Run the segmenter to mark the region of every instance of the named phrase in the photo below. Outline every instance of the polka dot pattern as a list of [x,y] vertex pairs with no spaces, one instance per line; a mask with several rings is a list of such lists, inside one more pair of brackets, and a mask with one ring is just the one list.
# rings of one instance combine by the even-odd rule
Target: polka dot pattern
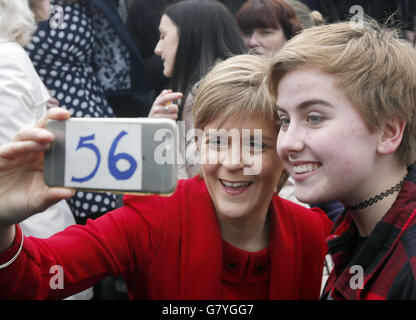
[[[96,10],[88,0],[81,0],[70,5],[61,0],[55,0],[50,3],[61,5],[64,9],[64,29],[51,29],[49,21],[40,23],[31,43],[26,48],[34,65],[52,96],[59,100],[60,106],[70,111],[73,117],[114,117],[114,113],[105,97],[103,89],[97,78],[93,63],[93,57],[96,41],[92,18],[93,14],[92,10]],[[87,218],[95,218],[110,210],[116,209],[117,196],[110,193],[95,193],[78,191],[74,197],[67,200],[78,223],[84,224]]]

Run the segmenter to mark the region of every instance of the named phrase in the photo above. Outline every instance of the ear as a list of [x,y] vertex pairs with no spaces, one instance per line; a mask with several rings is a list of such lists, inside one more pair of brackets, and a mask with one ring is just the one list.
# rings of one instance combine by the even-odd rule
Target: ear
[[407,124],[405,121],[395,119],[391,119],[385,121],[382,128],[381,134],[377,148],[377,153],[384,155],[393,154],[398,148],[402,142],[403,134]]

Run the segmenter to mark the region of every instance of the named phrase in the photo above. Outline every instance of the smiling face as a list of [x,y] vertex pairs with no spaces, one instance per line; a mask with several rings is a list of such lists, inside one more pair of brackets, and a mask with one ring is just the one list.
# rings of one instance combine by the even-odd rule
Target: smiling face
[[367,194],[371,186],[376,161],[379,132],[371,132],[361,116],[354,107],[343,91],[335,86],[336,78],[309,66],[300,66],[287,74],[279,81],[277,106],[282,123],[277,142],[277,150],[286,168],[295,181],[295,195],[300,201],[308,203],[316,203],[337,200],[354,203],[357,199],[361,201],[362,194]]
[[280,50],[287,41],[284,34],[283,29],[279,27],[278,29],[274,28],[255,28],[251,30],[243,32],[243,37],[244,43],[247,49],[252,50],[256,54],[262,55],[266,53],[275,53]]
[[[250,119],[238,118],[233,117],[224,122],[220,116],[207,124],[204,128],[204,139],[199,147],[201,151],[201,159],[203,176],[217,213],[220,219],[225,218],[240,219],[258,217],[265,217],[273,194],[283,170],[283,166],[277,154],[275,146],[277,135],[276,125],[273,121],[260,119],[255,117]],[[255,129],[261,129],[261,142],[255,138]],[[238,135],[239,139],[232,139]],[[230,136],[225,133],[229,132]]]
[[165,76],[169,78],[173,76],[173,70],[174,72],[176,54],[179,42],[179,31],[177,27],[173,22],[167,15],[163,15],[159,27],[160,39],[155,48],[155,54],[161,56],[163,63],[164,68],[163,73]]

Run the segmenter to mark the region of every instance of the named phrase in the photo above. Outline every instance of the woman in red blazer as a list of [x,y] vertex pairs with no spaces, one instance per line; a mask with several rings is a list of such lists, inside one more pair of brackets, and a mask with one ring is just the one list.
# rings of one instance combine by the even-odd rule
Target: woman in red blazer
[[[0,147],[0,298],[62,298],[89,287],[108,275],[123,276],[131,299],[314,299],[319,297],[324,259],[327,250],[325,239],[330,231],[331,224],[322,211],[308,209],[278,197],[275,192],[287,178],[275,148],[278,130],[276,108],[264,82],[268,64],[260,58],[249,54],[228,59],[215,67],[200,85],[195,101],[194,122],[200,138],[197,142],[201,164],[201,174],[192,179],[179,181],[176,192],[171,197],[149,196],[125,196],[123,207],[88,222],[85,226],[74,226],[47,239],[25,238],[17,224],[60,199],[70,197],[74,191],[61,188],[50,188],[44,184],[42,176],[43,154],[54,136],[43,128],[48,119],[66,120],[70,116],[65,110],[51,109],[46,117],[34,128],[21,130],[12,143]],[[55,283],[60,271],[62,276],[60,283]]]

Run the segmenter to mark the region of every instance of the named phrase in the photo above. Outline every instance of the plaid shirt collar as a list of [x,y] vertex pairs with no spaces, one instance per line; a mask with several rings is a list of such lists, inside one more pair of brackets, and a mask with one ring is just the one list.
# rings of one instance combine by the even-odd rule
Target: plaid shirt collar
[[393,205],[380,222],[376,226],[359,251],[353,256],[359,234],[350,212],[345,210],[334,226],[334,231],[327,241],[328,247],[334,263],[334,267],[328,279],[322,298],[327,298],[330,293],[333,298],[340,299],[360,299],[363,294],[365,289],[355,288],[351,286],[352,278],[357,274],[356,269],[350,267],[357,266],[361,266],[364,273],[364,288],[382,266],[406,229],[410,223],[415,218],[416,198],[416,166],[412,165],[409,170],[406,180],[396,200]]

